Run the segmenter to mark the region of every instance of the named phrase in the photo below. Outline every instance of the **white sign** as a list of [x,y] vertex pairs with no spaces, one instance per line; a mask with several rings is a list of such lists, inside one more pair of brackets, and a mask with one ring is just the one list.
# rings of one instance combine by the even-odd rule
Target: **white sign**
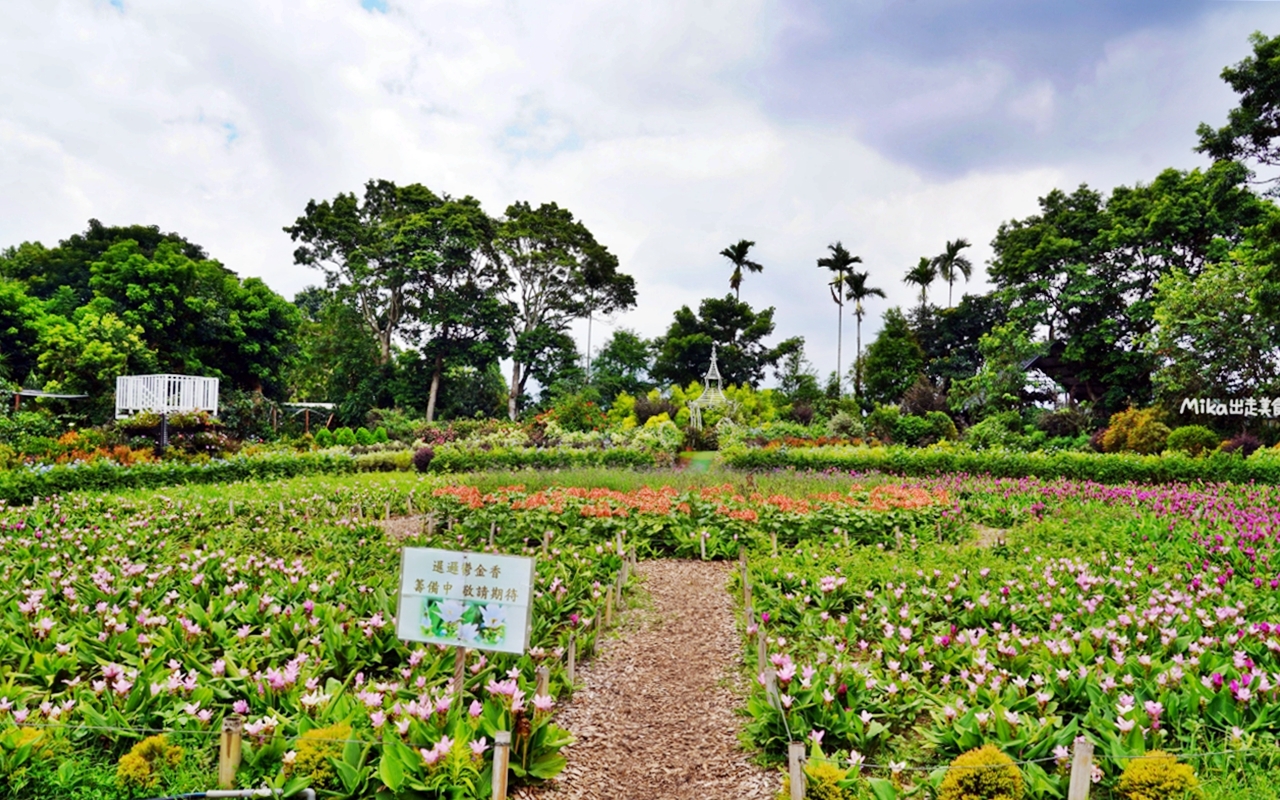
[[403,548],[397,631],[399,639],[522,654],[529,644],[535,559],[526,557],[425,548]]

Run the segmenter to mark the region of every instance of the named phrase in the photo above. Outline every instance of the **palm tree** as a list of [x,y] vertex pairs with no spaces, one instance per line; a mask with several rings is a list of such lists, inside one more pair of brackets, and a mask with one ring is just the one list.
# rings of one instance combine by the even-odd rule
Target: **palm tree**
[[818,266],[829,269],[835,274],[829,285],[833,301],[838,305],[838,339],[836,376],[839,385],[841,373],[842,355],[842,327],[844,296],[844,291],[852,265],[863,262],[860,257],[851,255],[843,246],[841,242],[837,242],[828,246],[832,255],[817,260]]
[[743,268],[751,272],[760,273],[764,269],[761,264],[747,259],[748,252],[756,242],[744,239],[720,251],[720,255],[725,256],[734,264],[734,270],[730,279],[730,286],[735,292],[736,299],[740,300],[740,287],[743,277]]
[[940,277],[947,282],[949,287],[948,298],[948,307],[952,307],[952,286],[957,273],[962,274],[966,281],[970,279],[972,272],[972,263],[965,257],[959,254],[961,250],[971,245],[964,237],[956,240],[947,242],[944,253],[934,258],[932,263],[936,268]]
[[855,359],[855,397],[860,397],[861,382],[861,364],[860,327],[864,312],[862,301],[873,296],[886,297],[882,289],[867,286],[868,272],[855,272],[850,273],[847,281],[846,298],[854,302],[854,311],[857,322],[857,353]]
[[927,292],[930,285],[937,277],[937,269],[931,259],[922,256],[916,266],[909,271],[904,278],[904,282],[912,283],[920,286],[921,318],[923,320],[927,297]]

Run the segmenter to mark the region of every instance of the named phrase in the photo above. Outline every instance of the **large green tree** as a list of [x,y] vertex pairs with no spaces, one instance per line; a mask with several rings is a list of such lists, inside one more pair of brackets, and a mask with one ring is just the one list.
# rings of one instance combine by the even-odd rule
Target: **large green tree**
[[[1239,96],[1238,106],[1229,111],[1226,125],[1217,129],[1204,122],[1197,127],[1199,142],[1196,150],[1218,161],[1248,161],[1272,167],[1280,166],[1280,146],[1276,141],[1280,136],[1280,36],[1268,37],[1256,31],[1250,38],[1254,53],[1237,64],[1223,69],[1221,77]],[[1266,182],[1274,182],[1278,178],[1272,177]]]
[[970,246],[970,242],[963,238],[946,242],[944,252],[933,259],[933,264],[939,277],[948,283],[948,306],[952,306],[952,292],[954,283],[957,276],[961,276],[967,281],[971,278],[973,265],[971,261],[960,252]]
[[837,361],[836,369],[837,395],[839,395],[839,380],[842,364],[842,332],[843,310],[846,297],[846,289],[853,265],[862,262],[861,257],[850,254],[843,246],[839,240],[833,244],[828,245],[829,255],[818,259],[817,265],[832,272],[829,288],[832,299],[838,308]]
[[883,324],[875,340],[869,345],[863,366],[865,374],[867,399],[875,403],[888,404],[897,403],[922,373],[925,361],[925,355],[905,316],[895,307],[886,311],[883,317]]
[[926,356],[925,373],[936,384],[946,387],[956,380],[973,376],[983,364],[979,344],[982,336],[1007,320],[1007,310],[1002,299],[993,292],[981,295],[966,295],[952,308],[940,309],[929,305],[917,319],[915,334]]
[[509,205],[496,233],[494,247],[511,280],[510,298],[516,309],[511,323],[512,373],[509,385],[508,414],[514,420],[530,375],[545,386],[538,374],[547,379],[574,349],[566,336],[571,323],[591,313],[607,314],[633,307],[636,301],[634,278],[618,270],[618,261],[571,212],[549,202],[535,208],[525,201]]
[[635,396],[645,393],[654,387],[649,378],[649,371],[652,361],[652,343],[630,329],[620,328],[607,340],[595,357],[589,383],[599,391],[602,400],[609,404],[622,392]]
[[919,289],[920,303],[919,314],[922,319],[926,309],[928,288],[938,276],[937,267],[933,259],[922,256],[915,267],[909,270],[904,277],[904,282],[916,285]]
[[772,348],[763,341],[774,333],[773,306],[755,313],[748,303],[739,302],[731,294],[723,298],[707,298],[702,301],[696,314],[686,305],[675,312],[674,320],[665,335],[657,338],[654,344],[657,354],[652,370],[653,379],[663,383],[685,385],[703,378],[709,366],[713,342],[717,347],[718,366],[725,385],[759,385],[767,368],[775,366],[789,353],[803,347],[802,337],[788,338]]
[[856,341],[857,353],[855,359],[855,397],[861,398],[862,372],[861,323],[865,314],[864,301],[874,296],[885,298],[884,290],[868,285],[869,273],[853,271],[848,275],[845,288],[845,299],[854,302],[854,313],[856,321]]
[[378,343],[380,364],[385,365],[391,362],[393,339],[401,333],[407,312],[406,291],[415,276],[415,251],[405,247],[399,236],[406,221],[439,207],[446,201],[421,184],[399,187],[387,180],[371,180],[366,183],[363,199],[352,193],[341,193],[332,201],[309,201],[302,216],[284,229],[299,246],[294,253],[295,263],[319,269],[324,275],[327,287],[355,309]]
[[740,288],[744,275],[744,271],[759,273],[764,269],[762,265],[748,258],[749,251],[756,243],[752,241],[743,239],[719,252],[729,260],[734,268],[729,281],[730,287],[735,293],[735,299],[740,299]]

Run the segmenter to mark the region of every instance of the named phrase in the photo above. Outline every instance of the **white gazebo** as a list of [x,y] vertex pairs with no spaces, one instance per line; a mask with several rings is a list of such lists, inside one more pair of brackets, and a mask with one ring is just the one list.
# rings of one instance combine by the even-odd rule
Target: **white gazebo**
[[721,376],[718,369],[716,354],[716,346],[713,341],[710,365],[704,379],[704,390],[698,398],[688,401],[688,405],[691,411],[691,424],[695,430],[702,430],[702,410],[717,406],[733,406],[732,402],[724,395],[721,385]]
[[117,420],[140,412],[149,411],[164,415],[177,412],[207,411],[215,416],[218,412],[219,380],[215,378],[197,376],[166,374],[151,375],[117,376],[115,403]]

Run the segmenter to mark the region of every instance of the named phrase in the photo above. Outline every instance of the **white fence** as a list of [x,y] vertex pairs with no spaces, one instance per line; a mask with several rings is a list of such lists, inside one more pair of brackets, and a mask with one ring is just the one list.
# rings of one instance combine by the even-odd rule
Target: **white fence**
[[116,418],[122,418],[141,411],[151,411],[159,413],[184,412],[204,410],[216,415],[218,411],[219,379],[199,376],[160,374],[156,375],[118,376],[116,387]]

